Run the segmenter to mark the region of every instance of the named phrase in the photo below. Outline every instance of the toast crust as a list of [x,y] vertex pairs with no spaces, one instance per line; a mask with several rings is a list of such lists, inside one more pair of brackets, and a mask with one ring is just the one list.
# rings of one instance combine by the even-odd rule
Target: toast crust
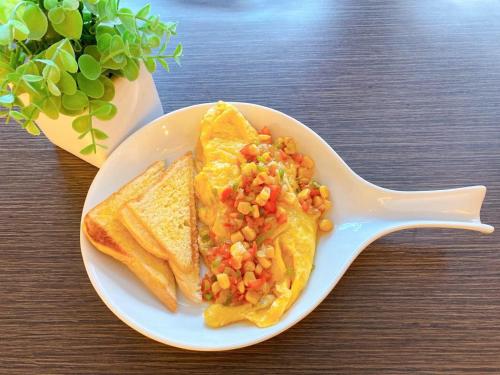
[[[153,231],[148,227],[148,223],[141,216],[136,214],[133,205],[139,203],[141,199],[147,194],[147,191],[141,196],[135,199],[130,200],[125,206],[132,212],[140,223],[159,244],[170,264],[174,266],[180,272],[184,272],[188,273],[192,271],[199,262],[199,256],[197,238],[196,215],[196,210],[194,194],[194,184],[190,183],[189,186],[189,206],[190,216],[191,264],[187,266],[179,262],[176,258],[175,253],[171,251]],[[167,169],[163,178],[152,187],[160,186],[164,178],[168,178],[169,172],[175,168],[187,158],[193,162],[192,152],[189,152],[171,164]],[[194,165],[193,167],[193,174],[194,172]]]
[[[151,235],[148,230],[144,227],[134,213],[130,209],[125,206],[120,211],[119,217],[121,222],[129,231],[137,242],[146,250],[152,254],[162,253],[162,249],[156,240]],[[179,288],[187,298],[196,303],[201,303],[200,281],[199,268],[196,263],[194,269],[188,273],[182,271],[176,268],[175,264],[169,262]]]
[[167,262],[152,255],[141,247],[118,220],[118,215],[113,206],[127,200],[129,196],[135,199],[144,189],[141,179],[154,181],[159,179],[163,172],[164,162],[156,162],[143,173],[132,180],[95,207],[86,214],[82,227],[83,232],[92,244],[100,251],[112,257],[126,265],[147,287],[168,309],[175,312],[177,305],[175,291],[175,283],[173,274]]

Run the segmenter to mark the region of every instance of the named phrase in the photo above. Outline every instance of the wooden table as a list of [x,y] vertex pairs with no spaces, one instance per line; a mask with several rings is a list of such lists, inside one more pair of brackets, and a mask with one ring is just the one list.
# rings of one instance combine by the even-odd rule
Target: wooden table
[[[410,230],[376,241],[358,258],[328,298],[307,318],[280,336],[250,348],[220,353],[189,352],[159,344],[131,330],[111,313],[95,293],[87,277],[80,254],[79,239],[80,214],[87,190],[97,169],[55,147],[42,137],[34,139],[12,124],[0,125],[0,374],[204,373],[237,374],[246,372],[295,374],[318,373],[500,373],[500,236],[452,230]],[[166,18],[179,21],[179,35],[186,49],[182,67],[169,74],[157,72],[155,76],[165,111],[218,99],[253,102],[273,107],[299,119],[324,137],[355,171],[373,183],[396,189],[434,189],[483,184],[489,188],[483,209],[483,222],[500,226],[500,4],[494,1],[422,0],[417,2],[381,1],[261,1],[156,0],[152,5]]]

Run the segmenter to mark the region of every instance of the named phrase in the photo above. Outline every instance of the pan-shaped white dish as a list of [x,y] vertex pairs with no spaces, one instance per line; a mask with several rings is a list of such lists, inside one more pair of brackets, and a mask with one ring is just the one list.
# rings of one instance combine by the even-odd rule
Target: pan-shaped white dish
[[[150,338],[169,345],[194,350],[227,350],[251,345],[268,339],[286,330],[309,314],[331,291],[350,265],[366,246],[381,236],[399,230],[418,227],[438,227],[468,229],[490,234],[495,228],[480,222],[480,210],[486,191],[485,186],[475,186],[458,189],[418,192],[405,192],[389,190],[373,185],[354,173],[326,142],[304,124],[280,112],[263,106],[245,103],[234,103],[256,128],[269,127],[274,136],[291,136],[296,140],[300,151],[312,157],[316,163],[316,178],[330,188],[333,207],[330,216],[336,226],[331,233],[321,236],[316,249],[315,266],[308,283],[299,298],[278,324],[267,328],[258,328],[250,324],[240,323],[217,329],[208,328],[203,321],[204,305],[194,305],[180,297],[178,312],[171,313],[144,287],[126,267],[96,250],[81,231],[81,250],[86,269],[93,286],[106,305],[126,324]],[[163,159],[169,163],[189,150],[194,151],[199,134],[200,120],[212,104],[201,104],[174,111],[159,118],[130,136],[111,155],[98,172],[88,192],[82,214],[82,219],[89,210],[138,174],[153,162]]]

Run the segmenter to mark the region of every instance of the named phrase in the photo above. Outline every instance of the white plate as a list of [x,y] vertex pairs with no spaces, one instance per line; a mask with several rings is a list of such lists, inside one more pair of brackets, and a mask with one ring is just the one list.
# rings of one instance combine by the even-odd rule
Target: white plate
[[[179,296],[179,307],[176,313],[169,312],[136,278],[125,266],[96,250],[81,232],[80,237],[82,254],[86,269],[93,286],[101,298],[117,317],[134,329],[155,340],[173,346],[195,350],[227,350],[251,345],[268,339],[286,330],[305,317],[328,295],[350,264],[366,245],[383,234],[399,229],[415,226],[451,226],[488,232],[492,228],[478,223],[479,210],[474,207],[480,205],[484,196],[484,187],[454,190],[436,193],[417,193],[415,197],[377,187],[366,182],[352,172],[335,152],[314,132],[296,120],[280,112],[254,104],[234,103],[257,129],[267,125],[275,136],[287,135],[296,139],[300,151],[311,156],[316,161],[316,179],[331,187],[332,197],[335,206],[330,216],[336,224],[334,232],[320,237],[316,252],[315,268],[303,293],[278,324],[267,328],[258,328],[250,324],[240,323],[217,329],[211,329],[204,325],[203,316],[204,305],[196,306]],[[82,218],[92,208],[155,161],[164,159],[169,163],[186,152],[194,151],[199,133],[200,119],[212,104],[202,104],[181,109],[163,116],[133,134],[116,149],[98,172],[89,190],[82,213]],[[460,207],[460,215],[451,217],[447,206],[435,211],[419,213],[425,217],[400,217],[418,200],[430,198],[431,194],[452,197],[452,202],[445,201],[454,207],[461,204],[465,197],[470,197],[468,207]],[[387,198],[395,195],[403,194],[403,206],[387,207]],[[448,214],[446,222],[439,212]]]

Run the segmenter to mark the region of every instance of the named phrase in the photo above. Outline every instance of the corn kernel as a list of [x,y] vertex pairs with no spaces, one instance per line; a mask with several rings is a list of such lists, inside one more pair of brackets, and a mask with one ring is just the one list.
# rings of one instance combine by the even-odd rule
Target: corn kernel
[[245,272],[243,279],[245,286],[248,286],[248,283],[256,280],[254,272],[248,271],[250,272]]
[[258,173],[257,172],[257,165],[253,162],[249,163],[244,163],[241,168],[242,174],[242,175],[247,176]]
[[297,149],[295,142],[292,138],[288,137],[285,137],[284,140],[284,150],[288,155],[296,153]]
[[314,196],[313,201],[314,208],[315,207],[320,207],[323,203],[323,199],[319,196]]
[[282,207],[279,207],[277,208],[276,217],[286,216],[287,214],[286,210]]
[[224,273],[216,274],[217,280],[222,290],[223,289],[227,289],[230,287],[230,283],[228,275]]
[[252,209],[252,207],[250,203],[248,202],[242,201],[238,203],[237,209],[241,214],[246,215],[250,213]]
[[319,223],[319,227],[321,231],[327,232],[332,230],[333,228],[333,223],[328,219],[322,219]]
[[311,169],[314,168],[314,162],[309,156],[306,155],[303,157],[302,164],[305,168]]
[[326,199],[324,200],[325,210],[326,210],[330,209],[332,205],[331,201]]
[[252,261],[248,260],[244,263],[243,268],[243,270],[246,272],[253,272],[255,269],[255,263]]
[[245,247],[243,242],[239,241],[231,245],[230,250],[231,256],[234,258],[241,259],[243,256],[247,251]]
[[231,241],[233,244],[244,240],[244,238],[241,232],[239,231],[232,233],[230,237]]
[[266,134],[259,134],[258,137],[260,142],[263,143],[270,143],[271,141],[271,136]]
[[311,179],[313,175],[313,169],[305,168],[306,167],[301,167],[299,168],[298,169],[298,175],[299,179]]
[[320,194],[323,199],[327,199],[329,196],[329,190],[327,186],[323,185],[319,187]]
[[238,281],[237,288],[240,293],[244,293],[245,291],[245,286],[243,281],[240,281],[239,283]]
[[273,246],[269,245],[266,247],[265,253],[266,257],[270,258],[274,258],[275,256],[275,248]]
[[265,249],[261,249],[257,251],[256,254],[257,258],[265,257],[266,256],[265,253]]
[[258,218],[260,217],[259,206],[257,205],[252,205],[252,217],[254,218]]
[[295,203],[296,199],[296,197],[294,193],[290,192],[287,192],[283,194],[283,198],[286,203],[291,205]]
[[246,227],[243,227],[241,231],[242,231],[243,235],[247,241],[253,241],[256,237],[256,233],[254,229],[248,226],[244,226]]
[[261,297],[259,293],[253,290],[250,290],[246,292],[245,296],[245,300],[250,303],[252,304],[256,304],[259,302],[260,298]]
[[256,265],[255,269],[254,273],[255,271],[255,274],[260,275],[262,273],[263,269],[262,265],[260,263]]
[[256,144],[249,144],[247,148],[248,154],[255,156],[259,154],[259,150]]
[[257,196],[255,200],[258,205],[260,206],[264,206],[267,202],[270,197],[270,188],[266,186],[265,186]]
[[213,294],[217,294],[221,289],[220,285],[218,281],[217,281],[213,283],[212,282],[211,289]]
[[303,200],[309,198],[310,196],[310,190],[309,188],[305,188],[299,192],[297,196],[299,200]]
[[265,269],[267,269],[271,267],[272,263],[269,259],[265,257],[260,257],[262,258],[258,258],[259,264]]

